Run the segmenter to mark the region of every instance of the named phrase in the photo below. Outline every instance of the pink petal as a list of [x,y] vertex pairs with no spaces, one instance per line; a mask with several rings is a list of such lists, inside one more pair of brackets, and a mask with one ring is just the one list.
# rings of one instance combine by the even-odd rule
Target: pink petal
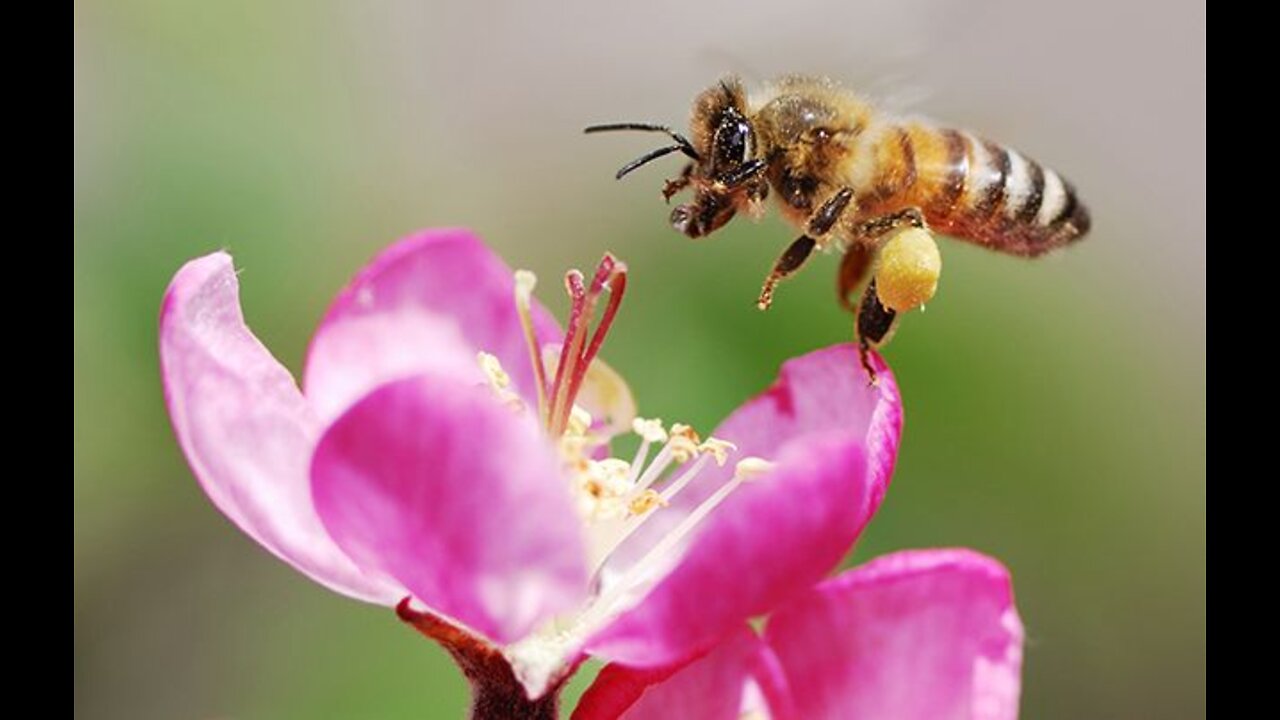
[[1023,633],[1014,604],[1008,571],[996,561],[968,550],[922,550],[891,554],[834,578],[775,613],[768,622],[766,637],[784,667],[802,718],[867,718],[1003,720],[1017,718]]
[[[873,353],[872,362],[877,370],[877,385],[869,386],[854,345],[844,344],[821,349],[783,363],[777,381],[768,389],[735,411],[713,434],[736,443],[738,450],[737,457],[756,456],[775,460],[787,445],[806,438],[835,431],[864,441],[867,455],[872,511],[878,508],[888,487],[897,456],[903,420],[901,399],[894,375],[881,357]],[[709,494],[720,478],[704,484],[704,494]],[[692,495],[680,498],[686,505],[698,499]]]
[[[744,484],[708,517],[677,566],[638,604],[588,642],[588,651],[635,665],[662,665],[707,647],[749,617],[768,611],[791,595],[808,588],[838,564],[881,502],[895,461],[901,426],[901,404],[892,375],[881,361],[879,387],[868,387],[854,347],[843,345],[815,352],[785,363],[774,386],[736,411],[714,435],[736,442],[740,450],[732,457],[760,456],[777,462],[776,469],[764,477]],[[710,470],[643,527],[634,544],[623,548],[623,563],[633,561],[690,508],[727,480],[733,471],[733,460],[726,467]]]
[[[390,380],[425,372],[475,373],[477,350],[496,355],[521,395],[533,405],[535,396],[532,366],[515,307],[513,271],[471,232],[460,229],[433,229],[406,238],[378,255],[334,300],[312,342],[304,375],[305,392],[324,418],[334,417],[374,388]],[[549,313],[535,302],[532,313],[539,342],[559,341],[559,330]]]
[[489,387],[461,385],[454,378],[425,375],[389,383],[366,396],[335,421],[320,440],[312,464],[313,497],[321,519],[340,547],[361,563],[380,568],[397,579],[428,607],[501,644],[517,640],[550,615],[573,608],[586,596],[585,553],[578,520],[555,452],[530,412],[519,414],[497,401]]
[[[744,626],[705,655],[690,662],[656,669],[634,668],[614,663],[605,667],[581,698],[572,715],[572,720],[634,720],[684,718],[739,720],[744,709],[744,696],[758,701],[762,710],[767,704],[766,697],[787,691],[777,685],[780,679],[764,656],[771,654],[760,638]],[[752,682],[760,692],[753,695],[749,689]],[[774,720],[783,720],[783,716],[773,713]]]
[[161,369],[170,418],[191,468],[214,504],[248,535],[306,575],[336,591],[364,600],[392,605],[405,591],[387,579],[360,569],[329,539],[312,507],[307,467],[321,425],[287,372],[247,328],[239,305],[238,282],[229,254],[219,252],[189,262],[174,276],[163,301],[159,328]]

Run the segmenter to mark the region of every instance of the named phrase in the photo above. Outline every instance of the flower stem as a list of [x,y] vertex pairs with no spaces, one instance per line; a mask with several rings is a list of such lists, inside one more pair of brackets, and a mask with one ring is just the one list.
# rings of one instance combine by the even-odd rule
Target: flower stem
[[558,716],[559,694],[571,672],[556,680],[538,699],[530,699],[501,650],[486,640],[429,613],[412,610],[406,597],[396,608],[397,616],[445,648],[471,684],[472,691],[471,720],[555,720]]
[[514,688],[493,686],[476,682],[473,678],[472,695],[471,720],[497,720],[501,719],[524,720],[556,720],[558,716],[558,687],[538,700],[532,701],[525,696],[523,688],[517,682]]

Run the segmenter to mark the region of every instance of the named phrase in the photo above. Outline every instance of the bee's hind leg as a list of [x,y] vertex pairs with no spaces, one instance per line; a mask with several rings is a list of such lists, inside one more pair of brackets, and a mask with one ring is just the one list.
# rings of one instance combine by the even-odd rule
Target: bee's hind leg
[[875,258],[874,247],[860,242],[856,242],[849,245],[845,250],[837,277],[837,295],[839,304],[848,311],[857,314],[857,308],[854,300],[856,292],[866,278]]
[[868,374],[870,384],[876,384],[876,373],[869,354],[872,349],[881,347],[887,342],[896,325],[896,313],[882,305],[876,291],[874,278],[867,284],[855,305],[855,293],[863,283],[874,262],[877,247],[866,242],[854,242],[846,248],[837,278],[837,293],[840,304],[855,316],[855,332],[858,342],[861,365]]
[[765,280],[757,302],[757,307],[765,311],[771,304],[777,284],[800,269],[813,251],[835,226],[853,200],[853,191],[849,188],[842,188],[828,199],[808,220],[805,234],[795,240],[782,254],[775,263],[774,268]]
[[876,372],[871,362],[869,354],[872,349],[877,349],[887,343],[892,336],[897,324],[897,313],[881,304],[876,289],[876,283],[874,277],[868,284],[863,293],[856,317],[856,331],[858,339],[861,364],[868,374],[870,383],[876,384]]
[[868,220],[855,226],[851,234],[853,239],[847,248],[841,265],[837,288],[840,304],[854,313],[861,362],[873,385],[876,381],[876,373],[868,355],[872,349],[878,349],[888,343],[897,327],[898,313],[886,307],[880,302],[874,277],[866,286],[856,309],[852,302],[853,293],[871,268],[882,244],[894,231],[907,226],[928,229],[922,211],[914,206]]
[[853,228],[852,236],[856,239],[863,239],[873,241],[877,241],[886,237],[894,230],[907,226],[925,229],[929,229],[922,212],[918,207],[908,207],[902,210],[876,217],[861,223]]

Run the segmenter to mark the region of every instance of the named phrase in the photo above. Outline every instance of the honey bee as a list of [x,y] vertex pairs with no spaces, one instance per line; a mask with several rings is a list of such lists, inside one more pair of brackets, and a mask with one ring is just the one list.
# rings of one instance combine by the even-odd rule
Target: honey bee
[[[669,220],[675,229],[693,239],[711,234],[741,212],[756,220],[764,214],[764,202],[772,188],[783,215],[803,233],[782,252],[764,282],[757,304],[767,310],[779,282],[799,271],[815,249],[843,251],[837,286],[840,303],[854,314],[863,365],[874,380],[867,352],[888,343],[899,315],[931,298],[940,272],[940,259],[929,229],[1005,253],[1033,258],[1078,240],[1088,232],[1091,218],[1069,181],[1014,150],[967,132],[880,113],[867,101],[828,79],[789,75],[749,95],[738,78],[728,77],[697,96],[692,107],[689,139],[664,125],[641,123],[604,124],[585,128],[585,133],[631,130],[665,133],[673,142],[627,163],[615,174],[618,179],[652,161],[678,151],[689,159],[680,175],[667,181],[661,193],[666,200],[691,187],[694,199],[673,209]],[[855,306],[854,291],[873,273]]]

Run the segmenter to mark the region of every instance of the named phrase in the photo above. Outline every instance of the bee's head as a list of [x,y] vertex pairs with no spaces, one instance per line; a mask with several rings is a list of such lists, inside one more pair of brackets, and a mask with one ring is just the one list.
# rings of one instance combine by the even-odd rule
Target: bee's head
[[667,181],[662,194],[667,199],[691,185],[694,191],[693,201],[673,209],[670,220],[675,229],[692,238],[705,236],[727,223],[740,209],[765,197],[767,186],[762,175],[766,162],[757,156],[756,135],[746,111],[745,94],[739,81],[731,77],[703,92],[695,101],[691,120],[692,142],[664,126],[631,123],[588,127],[585,132],[628,129],[657,131],[667,133],[675,142],[636,159],[618,171],[618,178],[653,160],[678,151],[691,159],[677,179]]

